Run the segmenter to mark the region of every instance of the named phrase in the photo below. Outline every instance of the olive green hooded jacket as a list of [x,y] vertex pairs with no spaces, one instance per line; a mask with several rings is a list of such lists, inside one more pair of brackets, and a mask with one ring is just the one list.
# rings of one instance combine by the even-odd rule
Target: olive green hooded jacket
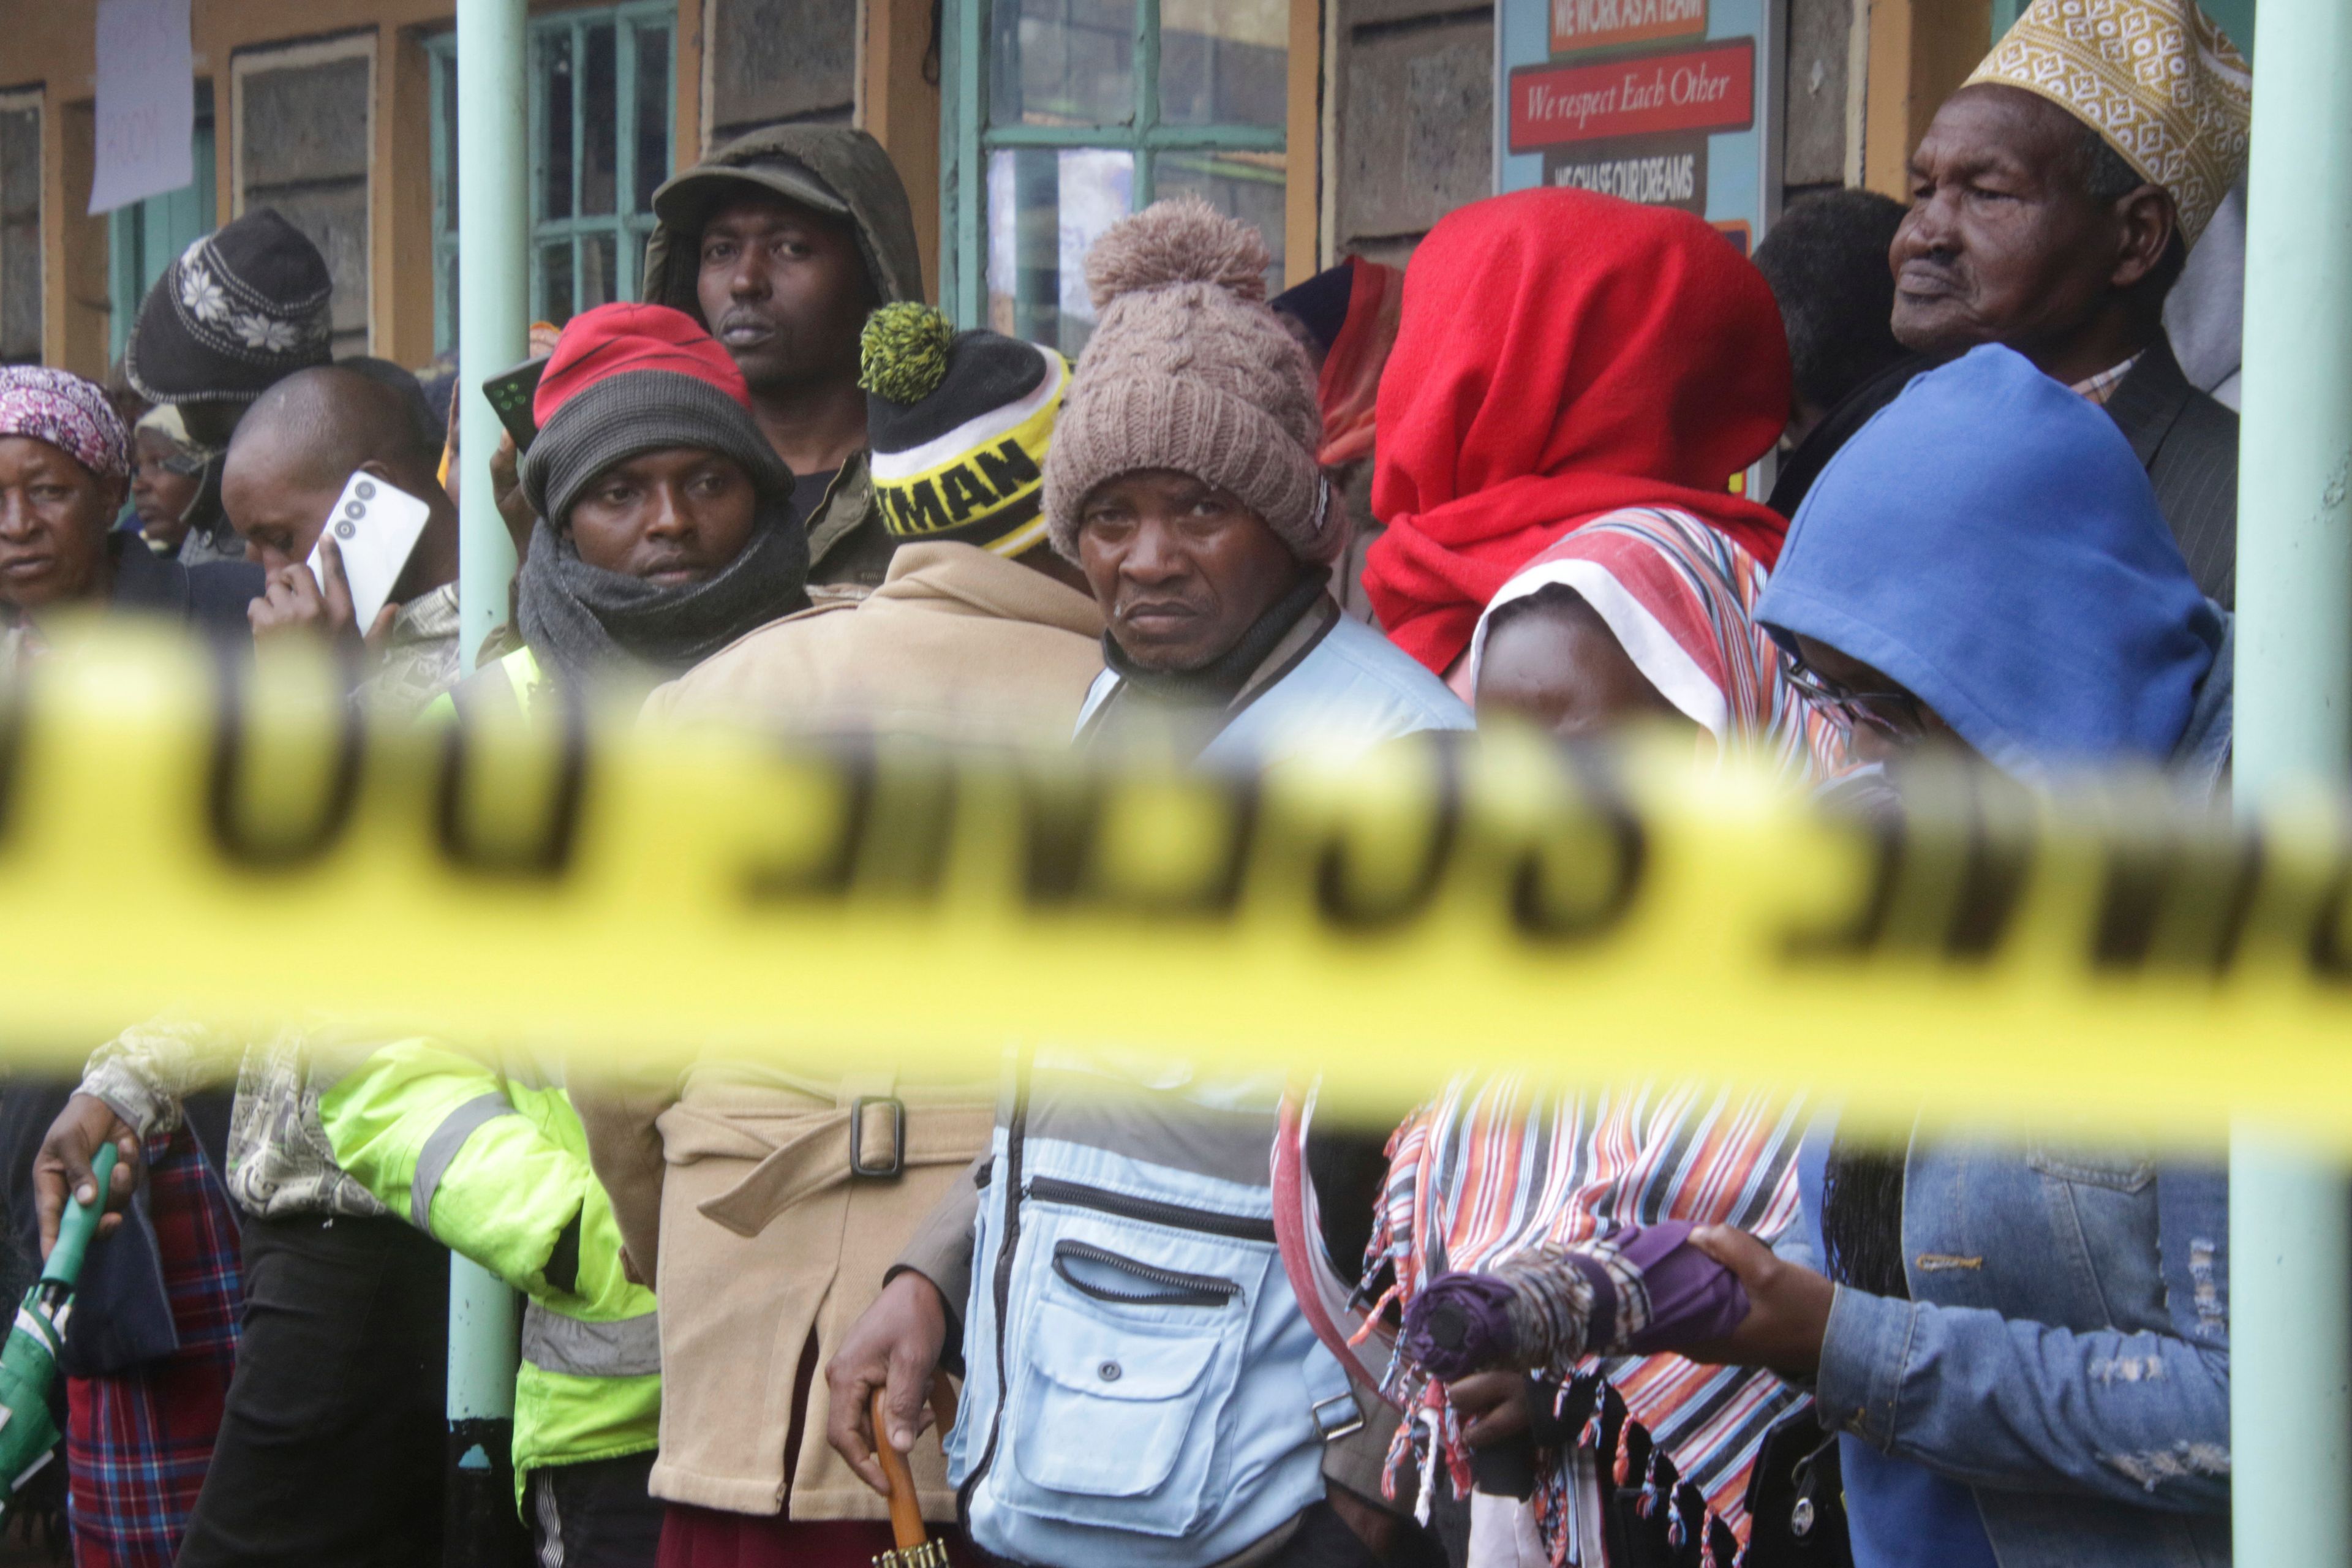
[[[878,303],[925,300],[922,270],[907,191],[881,145],[864,131],[837,126],[785,125],[752,132],[713,151],[701,163],[677,174],[654,194],[656,226],[647,243],[642,295],[645,301],[668,304],[700,321],[696,259],[701,227],[718,203],[749,184],[850,221]],[[822,504],[805,520],[810,547],[809,593],[818,603],[878,587],[888,567],[892,543],[875,508],[864,453],[843,465]]]

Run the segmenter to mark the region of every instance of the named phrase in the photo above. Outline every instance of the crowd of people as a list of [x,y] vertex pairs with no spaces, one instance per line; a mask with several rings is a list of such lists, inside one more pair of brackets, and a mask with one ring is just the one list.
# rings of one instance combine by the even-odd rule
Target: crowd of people
[[[1061,747],[1244,772],[1498,722],[1582,741],[1641,723],[1686,733],[1696,765],[1753,755],[1852,811],[1896,811],[1915,758],[1969,759],[2007,789],[2117,763],[2163,769],[2194,800],[2229,789],[2236,450],[2225,275],[2248,139],[2248,68],[2190,0],[2035,0],[1926,132],[1906,205],[1853,191],[1797,204],[1749,259],[1694,215],[1559,187],[1458,208],[1395,270],[1355,258],[1269,300],[1263,237],[1190,195],[1116,223],[1086,258],[1095,325],[1080,354],[951,324],[923,300],[907,192],[862,132],[798,125],[746,136],[659,188],[643,302],[602,305],[541,336],[531,436],[487,465],[521,560],[507,626],[460,647],[453,390],[377,361],[330,362],[327,268],[276,212],[250,211],[174,259],[142,307],[115,392],[48,367],[0,368],[0,586],[12,661],[37,660],[67,612],[167,618],[224,643],[325,639],[347,652],[354,700],[421,726],[550,714],[587,688],[643,692],[643,721]],[[1015,1067],[944,1078],[705,1050],[684,1073],[587,1075],[554,1052],[290,1022],[269,1037],[163,1017],[97,1047],[79,1084],[0,1092],[16,1251],[28,1272],[74,1198],[110,1205],[66,1345],[65,1517],[82,1568],[439,1562],[451,1254],[521,1293],[512,1441],[515,1513],[544,1568],[860,1568],[892,1548],[893,1464],[950,1561],[1073,1568],[1472,1568],[2218,1563],[2230,1555],[2227,1201],[2221,1172],[2113,1149],[1842,1134],[1833,1108],[1729,1094],[1641,1060],[1634,1088],[1570,1094],[1465,1064],[1398,1128],[1328,1126],[1279,1071],[1241,1079],[1072,1041],[1022,1042]],[[422,501],[426,521],[382,612],[362,626],[327,519],[360,473]],[[2197,320],[2167,330],[2167,296],[2198,267]]]

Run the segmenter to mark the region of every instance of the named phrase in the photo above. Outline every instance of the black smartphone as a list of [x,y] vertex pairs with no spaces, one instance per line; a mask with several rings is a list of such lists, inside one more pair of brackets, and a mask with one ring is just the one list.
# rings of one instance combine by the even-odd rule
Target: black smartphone
[[483,382],[481,388],[506,430],[513,437],[519,452],[528,450],[538,430],[533,415],[533,398],[549,361],[539,357]]

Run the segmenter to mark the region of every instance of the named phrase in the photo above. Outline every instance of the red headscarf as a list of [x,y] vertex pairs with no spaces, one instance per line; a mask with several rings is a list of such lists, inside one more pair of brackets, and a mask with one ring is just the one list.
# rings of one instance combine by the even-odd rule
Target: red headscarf
[[1760,273],[1710,226],[1692,215],[1569,188],[1547,187],[1472,203],[1444,218],[1416,249],[1405,275],[1401,327],[1380,386],[1372,510],[1389,528],[1369,552],[1364,583],[1384,630],[1420,662],[1442,674],[1465,648],[1483,606],[1523,563],[1577,526],[1622,506],[1674,506],[1720,530],[1768,565],[1776,559],[1787,523],[1762,505],[1728,493],[1727,481],[1771,447],[1790,417],[1791,385],[1787,343],[1774,299]]
[[1351,255],[1343,259],[1352,274],[1349,305],[1341,328],[1330,346],[1318,379],[1318,396],[1324,421],[1324,442],[1318,455],[1318,463],[1328,468],[1370,455],[1374,446],[1376,398],[1381,374],[1397,336],[1402,278],[1397,269]]

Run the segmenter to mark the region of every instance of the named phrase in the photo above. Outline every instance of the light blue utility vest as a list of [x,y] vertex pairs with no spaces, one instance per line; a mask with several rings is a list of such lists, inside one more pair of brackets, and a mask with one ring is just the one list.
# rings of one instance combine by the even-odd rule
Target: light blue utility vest
[[1276,1244],[1268,1170],[1276,1084],[1244,1103],[1209,1107],[1192,1095],[1140,1089],[1068,1092],[1066,1077],[1045,1072],[999,1131],[976,1231],[972,1292],[965,1324],[967,1378],[959,1421],[946,1441],[950,1481],[963,1491],[973,1541],[1000,1558],[1061,1568],[1116,1563],[1139,1568],[1200,1568],[1244,1551],[1324,1497],[1323,1445],[1360,1423],[1348,1376],[1300,1313]]
[[[1325,1497],[1324,1446],[1361,1424],[1348,1375],[1300,1312],[1275,1239],[1270,1165],[1280,1081],[1195,1080],[1183,1064],[1122,1062],[1108,1052],[1044,1053],[999,1128],[976,1228],[972,1283],[964,1325],[967,1377],[958,1422],[946,1439],[950,1480],[962,1493],[973,1542],[995,1556],[1048,1568],[1202,1568],[1247,1550]],[[1370,627],[1337,616],[1283,673],[1244,696],[1199,760],[1208,767],[1265,768],[1316,746],[1361,747],[1421,730],[1470,728],[1470,712],[1440,682]],[[1091,689],[1080,728],[1118,686],[1108,672]]]

